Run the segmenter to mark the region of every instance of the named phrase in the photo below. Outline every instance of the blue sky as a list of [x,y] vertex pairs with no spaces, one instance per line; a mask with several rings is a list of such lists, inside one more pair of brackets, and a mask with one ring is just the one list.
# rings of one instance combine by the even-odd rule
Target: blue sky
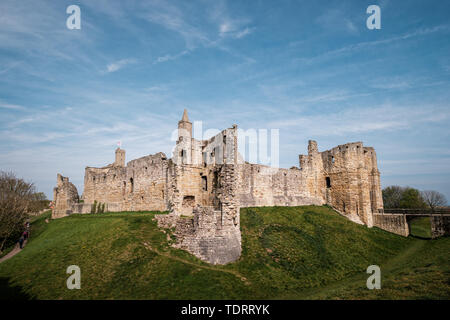
[[[162,151],[169,155],[174,143],[170,136],[186,107],[191,120],[203,120],[203,128],[224,129],[235,123],[242,129],[280,129],[280,167],[298,166],[298,154],[306,153],[308,139],[317,139],[320,151],[348,142],[359,141],[376,149],[383,187],[394,184],[441,191],[450,200],[450,1],[394,1],[390,0],[320,1],[121,1],[107,0],[85,1],[1,0],[0,8],[0,169],[13,171],[19,176],[32,181],[51,199],[57,172],[69,177],[82,193],[84,166],[102,166],[112,162],[117,141],[127,150],[127,160]],[[81,30],[66,29],[66,8],[73,3],[81,7]],[[382,30],[368,30],[366,8],[374,3],[381,7]]]

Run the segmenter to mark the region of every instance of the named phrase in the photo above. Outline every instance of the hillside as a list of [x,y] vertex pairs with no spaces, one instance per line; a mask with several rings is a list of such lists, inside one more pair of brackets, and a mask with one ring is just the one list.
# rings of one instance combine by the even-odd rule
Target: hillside
[[[286,208],[282,207],[250,208],[241,210],[243,253],[238,262],[224,266],[212,266],[202,262],[186,252],[171,248],[166,235],[157,228],[151,212],[129,213],[110,213],[90,215],[74,215],[45,223],[45,214],[32,223],[32,236],[27,246],[18,255],[0,264],[0,298],[71,299],[450,299],[450,238],[427,240],[411,237],[405,238],[391,234],[376,228],[371,229],[352,223],[327,207],[307,206]],[[366,267],[373,264],[380,265],[382,274],[382,290],[367,290],[366,285]],[[66,268],[74,264],[81,267],[81,290],[68,290]]]

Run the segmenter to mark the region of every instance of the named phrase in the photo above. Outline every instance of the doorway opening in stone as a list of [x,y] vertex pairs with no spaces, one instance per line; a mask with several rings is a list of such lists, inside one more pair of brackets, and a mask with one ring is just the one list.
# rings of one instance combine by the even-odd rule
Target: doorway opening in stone
[[331,188],[331,181],[330,177],[326,177],[326,184],[327,188]]
[[189,196],[184,196],[183,200],[182,205],[184,208],[193,208],[195,205],[195,196],[187,195]]

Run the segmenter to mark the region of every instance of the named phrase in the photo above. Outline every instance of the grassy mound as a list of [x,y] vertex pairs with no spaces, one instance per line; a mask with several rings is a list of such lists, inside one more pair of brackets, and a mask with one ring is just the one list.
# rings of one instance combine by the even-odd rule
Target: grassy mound
[[[309,299],[334,299],[338,298],[357,299],[450,298],[450,237],[429,241],[411,237],[403,238],[375,228],[371,229],[350,222],[325,206],[248,208],[241,210],[242,256],[237,262],[223,266],[210,266],[184,251],[172,248],[166,234],[157,228],[153,212],[125,213],[110,213],[87,215],[75,215],[45,223],[45,215],[33,222],[31,239],[22,252],[0,265],[0,298],[12,297],[46,299]],[[380,266],[382,274],[382,290],[370,290],[366,289],[367,267],[374,264]],[[81,290],[68,290],[66,268],[71,265],[78,265],[81,270]]]

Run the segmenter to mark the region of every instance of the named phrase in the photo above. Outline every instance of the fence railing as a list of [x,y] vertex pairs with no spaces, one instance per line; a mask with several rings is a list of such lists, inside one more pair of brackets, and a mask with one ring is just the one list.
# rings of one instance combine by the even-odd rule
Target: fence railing
[[390,208],[388,209],[378,209],[378,213],[395,214],[427,214],[425,215],[434,214],[450,214],[450,208],[435,208],[434,210],[426,208],[427,209],[410,209],[394,208]]

